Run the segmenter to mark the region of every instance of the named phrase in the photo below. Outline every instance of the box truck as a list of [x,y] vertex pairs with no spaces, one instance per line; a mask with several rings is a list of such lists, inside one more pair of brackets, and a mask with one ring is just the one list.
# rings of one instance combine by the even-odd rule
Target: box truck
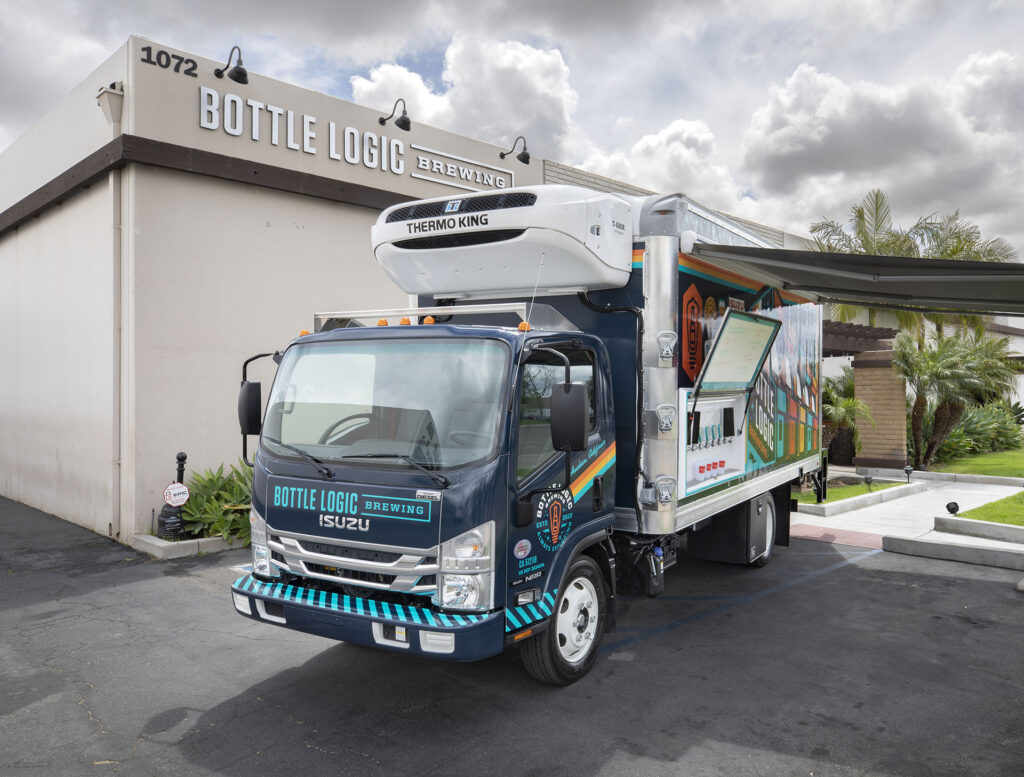
[[[375,258],[399,287],[419,300],[408,309],[316,313],[314,330],[273,354],[278,371],[263,411],[260,385],[243,370],[238,409],[242,436],[260,434],[254,457],[251,527],[252,570],[231,585],[237,612],[266,623],[387,650],[458,661],[482,659],[516,645],[531,676],[561,686],[584,676],[598,656],[603,634],[616,624],[616,598],[623,592],[661,593],[666,572],[681,555],[760,567],[789,539],[791,485],[805,480],[824,490],[821,423],[822,300],[836,292],[829,256],[774,251],[759,236],[679,195],[631,197],[554,184],[420,201],[387,208],[371,231]],[[876,303],[878,275],[858,281],[847,267],[842,286],[867,288],[852,298]]]

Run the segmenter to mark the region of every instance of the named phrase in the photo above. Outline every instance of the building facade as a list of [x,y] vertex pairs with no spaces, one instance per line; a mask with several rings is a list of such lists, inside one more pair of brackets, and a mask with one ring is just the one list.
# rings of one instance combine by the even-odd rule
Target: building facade
[[[563,183],[642,196],[647,191],[549,160],[499,158],[500,147],[416,123],[406,132],[374,110],[250,72],[247,85],[214,75],[220,63],[133,36],[29,131],[0,155],[0,477],[0,493],[129,544],[136,534],[153,531],[164,488],[174,477],[176,452],[187,451],[189,471],[233,463],[241,452],[235,402],[244,358],[283,347],[303,329],[311,328],[314,312],[405,306],[410,303],[374,262],[368,234],[380,211],[395,202],[540,183]],[[780,248],[805,248],[804,240],[723,214]],[[274,364],[266,360],[254,364],[249,375],[270,384]],[[1024,341],[1024,326],[1010,318],[995,327]]]
[[[175,453],[185,450],[192,472],[236,461],[241,451],[235,406],[242,360],[254,354],[282,348],[322,311],[404,306],[410,301],[386,277],[372,257],[368,231],[382,208],[399,201],[543,182],[544,164],[499,159],[499,147],[415,123],[408,132],[380,122],[377,111],[251,73],[247,85],[214,76],[218,63],[134,36],[0,157],[0,355],[0,493],[124,542],[151,530],[165,487],[175,476]],[[273,377],[265,362],[254,366],[255,377]]]

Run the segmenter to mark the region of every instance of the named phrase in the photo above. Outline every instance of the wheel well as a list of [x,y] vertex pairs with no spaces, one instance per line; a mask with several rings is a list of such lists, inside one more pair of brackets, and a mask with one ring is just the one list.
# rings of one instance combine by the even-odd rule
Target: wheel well
[[609,590],[614,590],[614,572],[613,563],[608,550],[604,547],[604,543],[599,541],[587,547],[581,551],[579,555],[585,555],[590,557],[597,563],[609,586]]

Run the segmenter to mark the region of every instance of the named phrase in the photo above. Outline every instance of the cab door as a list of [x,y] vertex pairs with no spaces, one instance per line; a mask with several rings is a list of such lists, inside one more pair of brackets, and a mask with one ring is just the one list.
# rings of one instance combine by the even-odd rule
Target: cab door
[[[611,525],[613,518],[615,448],[610,386],[606,352],[598,342],[591,346],[565,342],[541,344],[569,357],[571,382],[585,384],[589,401],[587,448],[572,453],[569,480],[566,484],[566,454],[551,447],[551,399],[553,387],[565,380],[565,364],[558,354],[539,349],[526,353],[520,366],[510,467],[516,499],[509,534],[509,603],[513,606],[522,600],[543,602],[547,593],[552,600],[564,567],[571,560],[580,541]],[[532,589],[537,593],[524,597],[517,594]]]

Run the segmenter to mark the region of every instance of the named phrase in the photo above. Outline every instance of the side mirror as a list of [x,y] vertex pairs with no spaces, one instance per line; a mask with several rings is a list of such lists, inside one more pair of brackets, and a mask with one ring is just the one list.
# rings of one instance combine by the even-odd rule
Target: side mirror
[[587,448],[590,403],[586,385],[582,383],[556,383],[552,389],[550,410],[552,446],[556,451],[579,451]]
[[250,381],[244,380],[241,384],[238,399],[238,417],[242,436],[259,434],[261,430],[261,409],[262,405],[261,396],[261,383],[257,381]]

